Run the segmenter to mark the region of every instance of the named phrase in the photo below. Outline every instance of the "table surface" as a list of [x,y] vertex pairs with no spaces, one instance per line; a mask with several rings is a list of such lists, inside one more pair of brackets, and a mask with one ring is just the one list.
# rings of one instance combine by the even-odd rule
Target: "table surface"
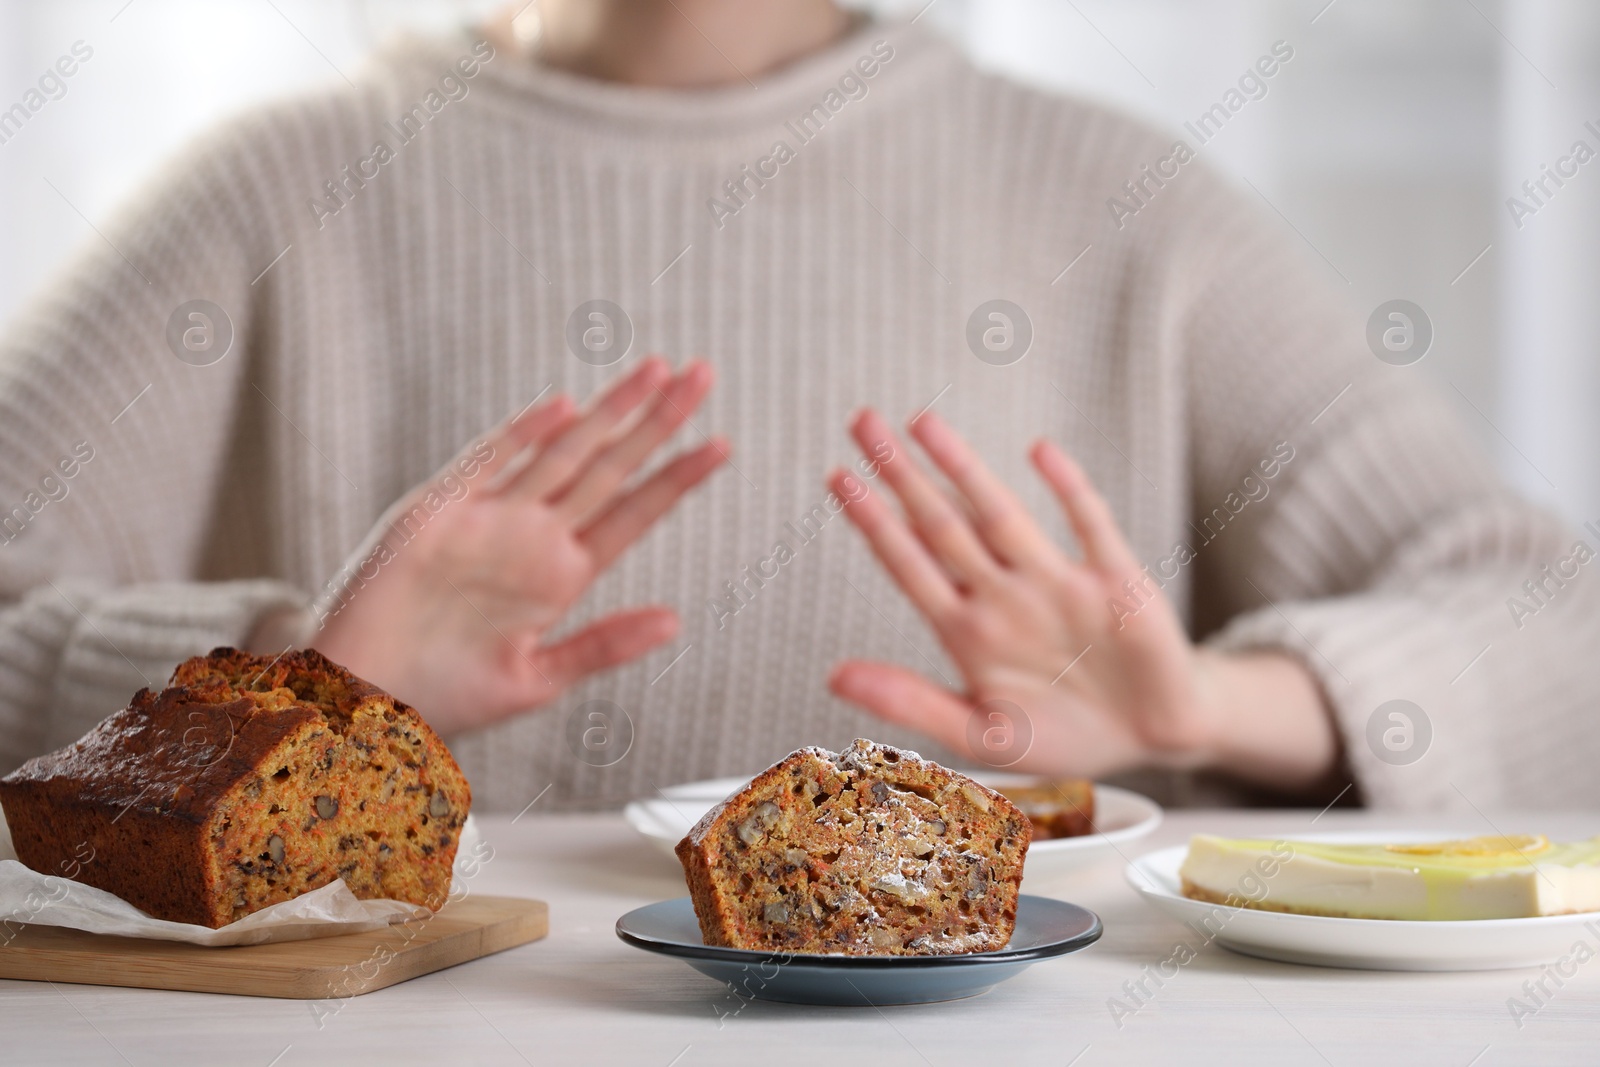
[[[680,962],[627,947],[613,933],[616,917],[636,906],[685,893],[677,864],[651,849],[616,814],[482,819],[494,855],[471,882],[475,892],[540,897],[552,908],[548,939],[354,999],[310,1002],[0,980],[0,1063],[149,1064],[223,1063],[280,1067],[316,1063],[619,1063],[681,1067],[699,1064],[853,1064],[985,1067],[989,1065],[1206,1064],[1541,1064],[1600,1063],[1600,963],[1582,967],[1520,1028],[1507,1003],[1538,970],[1410,974],[1300,967],[1247,958],[1211,944],[1120,1026],[1108,1003],[1168,954],[1186,929],[1152,909],[1124,882],[1122,859],[1082,872],[1028,878],[1027,891],[1071,900],[1098,911],[1105,923],[1104,939],[1084,952],[1038,964],[979,998],[954,1003],[893,1008],[817,1008],[741,1000]],[[1348,829],[1417,828],[1457,837],[1491,832],[1483,816],[1397,816],[1348,811],[1310,812],[1172,811],[1158,833],[1124,850],[1129,856],[1184,841],[1195,831],[1262,836]],[[1571,839],[1595,834],[1593,814],[1492,814],[1495,826]]]

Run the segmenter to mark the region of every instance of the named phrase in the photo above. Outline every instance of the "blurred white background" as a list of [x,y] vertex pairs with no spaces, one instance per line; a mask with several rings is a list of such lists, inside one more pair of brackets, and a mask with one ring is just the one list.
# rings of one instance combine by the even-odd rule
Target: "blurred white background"
[[[989,0],[881,0],[866,6],[905,16],[918,14],[957,41],[981,64],[1047,87],[1102,98],[1176,134],[1235,85],[1244,69],[1281,39],[1295,50],[1264,98],[1247,106],[1201,153],[1211,163],[1247,181],[1362,315],[1393,297],[1420,303],[1435,324],[1435,345],[1415,371],[1432,376],[1516,484],[1577,520],[1600,519],[1600,364],[1593,352],[1600,312],[1600,162],[1584,167],[1517,228],[1506,201],[1582,139],[1600,152],[1600,137],[1583,127],[1600,116],[1600,5],[1586,0]],[[94,50],[92,57],[19,131],[0,129],[0,328],[80,243],[99,240],[93,228],[195,133],[262,99],[339,82],[374,44],[399,29],[435,29],[472,21],[500,0],[0,0],[0,112],[17,102],[76,41]]]

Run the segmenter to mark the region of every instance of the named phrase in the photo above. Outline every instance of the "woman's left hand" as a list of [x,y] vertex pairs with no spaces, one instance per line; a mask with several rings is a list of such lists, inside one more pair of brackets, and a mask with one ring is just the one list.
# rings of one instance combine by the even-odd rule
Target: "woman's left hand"
[[[983,763],[1039,773],[1095,777],[1146,764],[1172,767],[1221,765],[1276,784],[1302,784],[1327,771],[1337,748],[1315,684],[1299,663],[1277,654],[1231,658],[1194,647],[1169,599],[1141,567],[1106,503],[1075,462],[1053,444],[1041,441],[1031,450],[1032,463],[1060,501],[1083,553],[1075,560],[1048,538],[1013,494],[949,426],[931,412],[914,419],[909,430],[960,494],[953,500],[896,440],[884,418],[867,410],[852,425],[853,436],[868,455],[891,454],[880,471],[903,505],[903,517],[879,494],[846,493],[846,473],[829,476],[852,518],[886,569],[931,625],[961,674],[965,687],[955,693],[897,665],[857,661],[841,663],[829,679],[833,691],[884,718],[923,731],[953,751]],[[1260,698],[1280,701],[1286,696],[1312,719],[1292,722],[1292,737],[1278,738],[1292,750],[1257,752],[1235,735],[1252,724]]]

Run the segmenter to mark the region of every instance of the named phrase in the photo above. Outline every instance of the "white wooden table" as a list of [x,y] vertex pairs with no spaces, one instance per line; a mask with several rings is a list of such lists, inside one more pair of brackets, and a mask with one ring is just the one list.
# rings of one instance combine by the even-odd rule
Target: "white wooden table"
[[[0,982],[0,1063],[290,1065],[340,1063],[697,1065],[741,1063],[967,1067],[1128,1063],[1215,1064],[1579,1064],[1600,1064],[1600,960],[1586,964],[1519,1030],[1506,1004],[1537,971],[1401,974],[1306,968],[1249,959],[1210,945],[1119,1028],[1107,1002],[1168,954],[1185,929],[1147,906],[1123,881],[1120,861],[1092,871],[1028,881],[1027,890],[1072,900],[1098,911],[1106,925],[1105,938],[1083,953],[1041,963],[986,995],[965,1002],[886,1009],[830,1009],[738,1001],[721,986],[675,961],[629,948],[612,931],[617,915],[644,903],[685,893],[676,865],[649,849],[616,815],[529,817],[485,819],[483,829],[496,854],[472,884],[486,893],[536,896],[552,906],[549,939],[348,1001],[317,1003],[13,981]],[[1312,828],[1308,812],[1178,812],[1129,855],[1184,841],[1192,830],[1264,834],[1405,826],[1464,836],[1490,832],[1479,817],[1422,819],[1333,811]],[[1504,831],[1540,830],[1554,837],[1590,836],[1600,829],[1600,816],[1580,814],[1525,816],[1490,813]]]

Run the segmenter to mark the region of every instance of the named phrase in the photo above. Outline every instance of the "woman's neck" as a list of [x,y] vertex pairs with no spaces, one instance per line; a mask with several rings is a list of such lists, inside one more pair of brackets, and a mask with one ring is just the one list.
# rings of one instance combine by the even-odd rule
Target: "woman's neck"
[[534,52],[541,63],[592,78],[632,85],[687,89],[758,83],[761,76],[822,48],[844,35],[854,18],[830,0],[536,0],[524,9],[520,1],[486,28],[495,44]]

